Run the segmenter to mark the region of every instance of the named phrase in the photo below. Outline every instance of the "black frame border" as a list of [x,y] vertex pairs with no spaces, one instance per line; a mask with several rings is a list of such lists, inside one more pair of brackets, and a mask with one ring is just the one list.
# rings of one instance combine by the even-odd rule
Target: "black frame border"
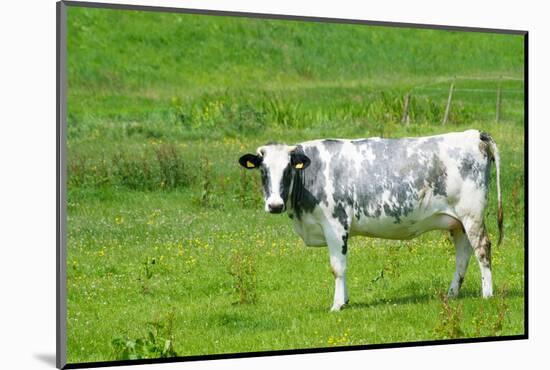
[[[528,243],[529,236],[528,219],[528,180],[529,168],[528,153],[529,125],[528,115],[529,111],[528,36],[529,32],[525,30],[499,29],[380,21],[275,14],[183,8],[155,6],[105,3],[62,0],[56,3],[56,171],[56,339],[56,367],[60,369],[71,369],[198,361],[320,353],[443,345],[507,341],[529,339],[529,289],[528,278],[529,274]],[[67,196],[66,175],[67,83],[67,7],[78,7],[141,11],[241,17],[260,19],[287,20],[344,24],[355,24],[404,28],[410,28],[517,35],[523,36],[524,42],[524,196],[524,334],[506,336],[389,343],[334,347],[327,347],[281,350],[185,356],[151,359],[106,361],[75,363],[67,363],[66,330],[67,309],[66,280],[66,206]]]
[[67,62],[67,16],[66,5],[62,2],[57,2],[56,7],[56,115],[56,217],[56,368],[62,368],[66,365],[67,351],[67,313],[66,264],[67,238],[66,225],[67,208],[66,163],[66,147],[67,139],[66,135],[67,121]]

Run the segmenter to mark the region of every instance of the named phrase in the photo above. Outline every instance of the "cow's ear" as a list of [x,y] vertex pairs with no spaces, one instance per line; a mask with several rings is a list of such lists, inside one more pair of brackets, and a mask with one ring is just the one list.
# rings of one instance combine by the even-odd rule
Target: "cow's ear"
[[308,167],[311,161],[310,160],[305,154],[299,152],[295,152],[291,154],[291,166],[296,169],[298,170],[302,170]]
[[244,168],[249,169],[254,169],[259,167],[261,163],[262,160],[260,156],[252,154],[246,154],[241,157],[240,156],[239,162]]

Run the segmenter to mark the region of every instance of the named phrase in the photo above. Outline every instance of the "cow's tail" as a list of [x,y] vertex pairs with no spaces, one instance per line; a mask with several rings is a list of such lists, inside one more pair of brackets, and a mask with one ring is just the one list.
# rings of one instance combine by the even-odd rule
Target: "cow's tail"
[[497,197],[498,207],[498,215],[497,217],[499,234],[497,246],[501,244],[503,237],[503,213],[501,193],[500,180],[500,158],[498,149],[496,143],[491,136],[485,133],[481,133],[481,140],[485,141],[488,145],[489,152],[495,162],[496,174]]

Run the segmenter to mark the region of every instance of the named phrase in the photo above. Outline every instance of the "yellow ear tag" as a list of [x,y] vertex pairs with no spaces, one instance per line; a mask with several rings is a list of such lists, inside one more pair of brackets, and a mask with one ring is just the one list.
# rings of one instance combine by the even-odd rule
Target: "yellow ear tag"
[[246,164],[247,168],[254,168],[255,166],[252,162],[248,161],[246,161]]
[[299,163],[295,165],[295,168],[298,169],[302,169],[304,165],[303,163]]

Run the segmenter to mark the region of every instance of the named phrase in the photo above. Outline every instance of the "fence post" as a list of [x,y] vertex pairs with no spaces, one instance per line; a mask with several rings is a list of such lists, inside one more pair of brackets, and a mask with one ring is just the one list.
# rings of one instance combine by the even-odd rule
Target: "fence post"
[[408,126],[410,123],[408,111],[409,109],[410,96],[410,92],[406,94],[404,98],[404,106],[403,110],[402,121],[401,119],[402,124],[406,124]]
[[446,125],[450,111],[451,104],[454,87],[454,81],[453,81],[450,86],[448,98],[445,111],[444,117],[442,123],[443,126]]
[[498,84],[496,100],[496,118],[495,116],[496,123],[498,123],[500,119],[501,101],[501,80],[499,80]]

